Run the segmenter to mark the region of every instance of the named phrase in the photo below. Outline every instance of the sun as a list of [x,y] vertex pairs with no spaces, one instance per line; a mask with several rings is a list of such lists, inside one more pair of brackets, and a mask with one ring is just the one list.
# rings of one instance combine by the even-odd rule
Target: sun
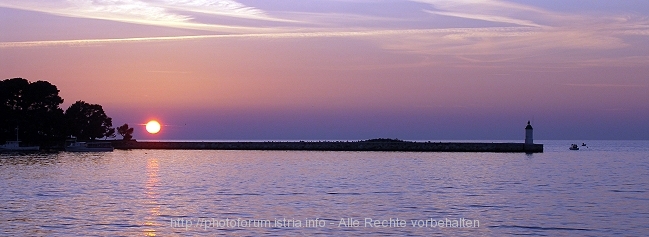
[[152,133],[150,134],[155,134],[159,132],[161,128],[161,127],[160,123],[154,120],[150,120],[146,125],[146,128],[147,132]]

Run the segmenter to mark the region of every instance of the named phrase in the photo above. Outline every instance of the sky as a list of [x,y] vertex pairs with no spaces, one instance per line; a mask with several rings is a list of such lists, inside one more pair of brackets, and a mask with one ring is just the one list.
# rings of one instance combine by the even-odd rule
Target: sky
[[[102,105],[115,127],[127,123],[135,128],[134,138],[140,140],[353,140],[375,138],[396,138],[408,140],[524,140],[524,125],[531,120],[536,139],[590,140],[595,139],[649,139],[649,2],[645,0],[611,1],[574,0],[518,1],[478,0],[276,0],[0,0],[0,79],[21,77],[31,81],[46,80],[57,86],[64,100],[63,109],[79,100]],[[163,124],[161,133],[147,134],[143,125],[153,118]]]

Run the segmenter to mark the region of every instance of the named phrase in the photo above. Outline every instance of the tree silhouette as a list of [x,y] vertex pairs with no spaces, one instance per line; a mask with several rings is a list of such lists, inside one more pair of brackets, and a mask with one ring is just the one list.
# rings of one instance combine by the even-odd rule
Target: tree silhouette
[[115,130],[112,126],[112,119],[106,115],[101,105],[95,104],[90,104],[83,101],[77,101],[68,108],[65,112],[65,116],[68,127],[68,135],[72,135],[81,140],[95,140],[96,138],[109,137],[114,137],[115,134]]
[[125,123],[124,125],[117,127],[117,133],[123,137],[123,140],[130,140],[134,137],[132,135],[134,131],[134,128],[129,128],[128,124]]
[[0,81],[0,140],[13,140],[15,137],[16,127],[20,127],[20,137],[22,141],[33,142],[59,139],[65,136],[65,129],[63,119],[63,110],[58,107],[64,100],[59,96],[57,87],[45,81],[30,82],[22,78],[14,78]]

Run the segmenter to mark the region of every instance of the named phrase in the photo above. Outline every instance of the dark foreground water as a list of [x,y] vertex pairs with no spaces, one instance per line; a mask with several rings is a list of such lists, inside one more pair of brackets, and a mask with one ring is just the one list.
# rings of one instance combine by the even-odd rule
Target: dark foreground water
[[584,236],[642,236],[649,233],[649,141],[590,141],[587,148],[577,151],[568,151],[569,141],[545,141],[545,154],[357,152],[247,151],[182,151],[148,150],[118,151],[110,153],[0,154],[0,236],[171,236],[211,235],[246,236],[271,235],[284,236],[325,235],[329,236],[352,235],[494,236],[511,235]]

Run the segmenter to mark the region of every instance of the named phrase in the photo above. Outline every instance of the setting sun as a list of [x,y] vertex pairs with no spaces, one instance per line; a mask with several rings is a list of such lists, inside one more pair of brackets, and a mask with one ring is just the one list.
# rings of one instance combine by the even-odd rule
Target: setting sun
[[146,128],[147,132],[152,133],[150,134],[155,134],[159,132],[161,128],[161,127],[160,123],[154,120],[151,120],[153,121],[149,121],[146,125]]

